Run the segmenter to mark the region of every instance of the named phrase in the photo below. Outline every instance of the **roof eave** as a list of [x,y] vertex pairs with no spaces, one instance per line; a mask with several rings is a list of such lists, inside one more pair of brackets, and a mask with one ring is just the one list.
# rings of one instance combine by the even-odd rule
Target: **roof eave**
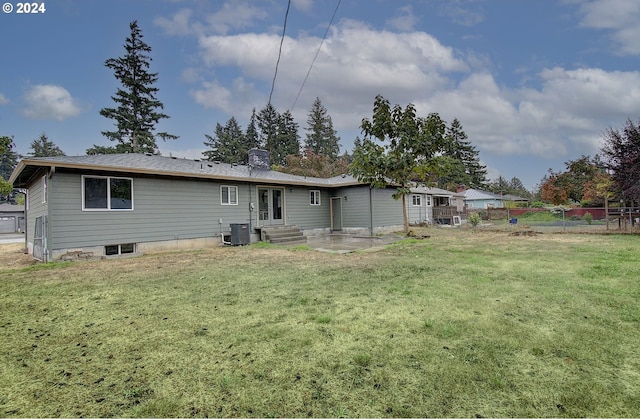
[[352,186],[362,184],[358,181],[339,183],[334,183],[304,180],[280,179],[272,179],[238,175],[239,176],[207,173],[150,170],[150,169],[80,163],[74,163],[55,161],[22,159],[18,164],[14,170],[9,180],[13,184],[23,171],[29,166],[36,167],[53,167],[80,170],[86,170],[125,173],[130,173],[163,176],[188,178],[211,179],[230,181],[261,183],[268,184],[301,186],[324,187]]

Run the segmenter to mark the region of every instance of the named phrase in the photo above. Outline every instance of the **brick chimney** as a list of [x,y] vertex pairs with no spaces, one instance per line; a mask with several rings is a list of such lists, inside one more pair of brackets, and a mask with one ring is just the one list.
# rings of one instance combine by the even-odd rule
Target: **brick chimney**
[[248,163],[249,167],[253,170],[270,170],[270,155],[268,151],[253,148],[249,150],[248,155]]
[[456,192],[459,193],[463,193],[466,189],[466,185],[462,184],[459,184],[457,187]]

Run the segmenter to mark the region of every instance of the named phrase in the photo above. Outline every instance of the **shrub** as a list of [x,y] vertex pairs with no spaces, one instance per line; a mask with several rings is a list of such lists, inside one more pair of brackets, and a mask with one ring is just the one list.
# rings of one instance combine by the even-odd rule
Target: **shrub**
[[593,221],[593,217],[591,213],[587,212],[588,213],[585,213],[583,217],[584,221],[586,221],[588,225],[591,225]]
[[475,212],[471,213],[470,213],[468,217],[468,222],[473,226],[471,227],[476,227],[480,224],[481,220],[481,218],[479,214]]

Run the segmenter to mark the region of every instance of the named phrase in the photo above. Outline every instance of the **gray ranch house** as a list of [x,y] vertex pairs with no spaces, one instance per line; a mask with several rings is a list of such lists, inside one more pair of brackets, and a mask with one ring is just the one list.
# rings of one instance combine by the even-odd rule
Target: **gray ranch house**
[[[66,260],[88,255],[101,257],[134,254],[167,249],[201,248],[225,243],[241,244],[265,240],[276,231],[295,227],[302,236],[339,232],[370,235],[401,230],[403,223],[402,201],[392,199],[396,188],[374,189],[348,175],[325,178],[315,178],[292,175],[270,170],[268,153],[261,150],[250,150],[248,165],[237,165],[144,154],[124,154],[30,158],[21,160],[10,177],[14,187],[27,190],[25,247],[35,258],[43,261]],[[424,214],[441,196],[431,196],[432,190],[415,190],[416,200],[408,199],[409,210],[420,212],[417,206],[424,206]]]

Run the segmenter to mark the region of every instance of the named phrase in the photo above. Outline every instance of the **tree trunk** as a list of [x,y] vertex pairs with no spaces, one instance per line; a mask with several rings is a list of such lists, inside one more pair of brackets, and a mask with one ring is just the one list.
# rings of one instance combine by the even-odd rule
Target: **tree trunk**
[[403,193],[402,196],[403,213],[404,223],[404,231],[405,235],[409,235],[409,229],[408,214],[406,202],[406,194]]

